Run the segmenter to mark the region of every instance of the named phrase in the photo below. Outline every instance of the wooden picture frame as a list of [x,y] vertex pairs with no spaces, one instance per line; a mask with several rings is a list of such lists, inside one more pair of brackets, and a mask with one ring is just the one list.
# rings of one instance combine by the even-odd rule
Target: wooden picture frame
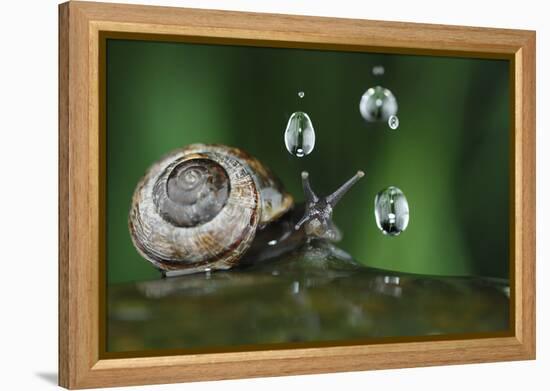
[[[59,385],[69,388],[81,388],[183,382],[191,381],[302,374],[530,359],[535,357],[535,32],[529,31],[266,14],[81,2],[71,2],[59,5]],[[513,331],[506,336],[457,340],[439,340],[236,352],[129,358],[105,358],[101,349],[103,337],[101,304],[105,293],[100,286],[104,272],[104,240],[101,234],[104,226],[105,184],[104,140],[101,133],[104,119],[100,76],[102,36],[103,32],[139,34],[181,41],[252,44],[269,46],[503,59],[509,59],[512,94],[511,117],[513,126],[510,175],[511,181],[511,306],[514,317]]]

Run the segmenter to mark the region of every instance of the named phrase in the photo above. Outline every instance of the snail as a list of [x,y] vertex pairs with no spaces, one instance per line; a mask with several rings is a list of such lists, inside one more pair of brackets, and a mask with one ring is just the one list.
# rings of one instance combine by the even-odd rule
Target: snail
[[364,174],[360,171],[332,194],[326,197],[318,197],[311,188],[308,172],[301,173],[306,203],[295,207],[293,198],[273,173],[258,160],[240,149],[222,145],[192,144],[168,154],[152,165],[138,184],[132,197],[128,225],[133,244],[139,253],[166,276],[218,270],[225,270],[252,262],[271,258],[282,252],[287,251],[312,238],[337,241],[341,238],[341,233],[332,221],[332,210],[343,195]]

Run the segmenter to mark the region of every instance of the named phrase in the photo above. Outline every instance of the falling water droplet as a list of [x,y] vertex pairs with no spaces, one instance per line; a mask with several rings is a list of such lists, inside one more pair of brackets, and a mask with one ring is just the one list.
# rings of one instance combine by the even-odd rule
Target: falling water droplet
[[389,129],[396,130],[399,126],[399,119],[397,116],[393,115],[389,117],[388,122],[388,126],[391,128]]
[[407,228],[409,220],[409,208],[407,200],[404,194],[398,187],[390,186],[377,194],[375,198],[375,217],[377,226],[384,234],[392,236],[397,236]]
[[305,92],[301,91],[299,91],[298,94],[299,98],[304,98],[305,94]]
[[359,106],[361,114],[365,120],[369,122],[388,121],[391,116],[395,116],[397,113],[398,107],[396,98],[390,90],[380,86],[370,88],[362,95]]
[[380,65],[379,65],[372,67],[372,74],[375,76],[380,76],[384,75],[385,71],[384,67]]
[[315,132],[311,121],[308,115],[303,112],[296,112],[291,115],[287,124],[284,136],[285,145],[289,153],[298,157],[302,157],[311,153],[315,144]]

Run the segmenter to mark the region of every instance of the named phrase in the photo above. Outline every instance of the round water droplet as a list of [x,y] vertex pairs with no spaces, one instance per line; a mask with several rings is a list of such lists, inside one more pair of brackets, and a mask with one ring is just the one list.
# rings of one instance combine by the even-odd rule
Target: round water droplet
[[290,117],[285,130],[284,137],[285,145],[289,153],[298,157],[302,157],[311,153],[315,144],[315,132],[311,121],[308,115],[303,112],[295,112]]
[[409,220],[409,208],[407,200],[404,194],[398,187],[390,186],[377,194],[375,198],[374,205],[376,223],[378,227],[384,234],[392,236],[397,236],[407,228]]
[[379,65],[372,67],[372,74],[375,76],[380,76],[384,75],[385,71],[384,67],[380,65]]
[[388,121],[391,116],[395,116],[397,113],[398,107],[396,98],[390,90],[380,86],[376,86],[368,89],[362,96],[359,104],[360,112],[364,119],[369,122]]
[[399,126],[399,119],[397,116],[393,115],[389,117],[388,121],[388,125],[392,130],[396,130]]
[[298,94],[299,98],[303,98],[305,95],[306,94],[302,91],[299,91]]

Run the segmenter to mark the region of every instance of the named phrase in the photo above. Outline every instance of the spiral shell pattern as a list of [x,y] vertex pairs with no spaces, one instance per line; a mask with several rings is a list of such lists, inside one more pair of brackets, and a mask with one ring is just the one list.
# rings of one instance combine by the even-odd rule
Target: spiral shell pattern
[[134,245],[142,255],[160,269],[166,272],[176,270],[190,273],[207,270],[226,269],[232,267],[249,247],[253,239],[261,217],[261,206],[260,195],[255,181],[245,164],[222,148],[199,149],[192,151],[182,149],[170,154],[153,165],[138,185],[133,197],[129,218],[129,228]]
[[227,202],[230,186],[230,180],[226,172],[221,165],[212,160],[196,158],[182,161],[177,160],[166,168],[153,188],[154,200],[159,212],[163,218],[178,227],[193,227],[212,220],[221,210]]

